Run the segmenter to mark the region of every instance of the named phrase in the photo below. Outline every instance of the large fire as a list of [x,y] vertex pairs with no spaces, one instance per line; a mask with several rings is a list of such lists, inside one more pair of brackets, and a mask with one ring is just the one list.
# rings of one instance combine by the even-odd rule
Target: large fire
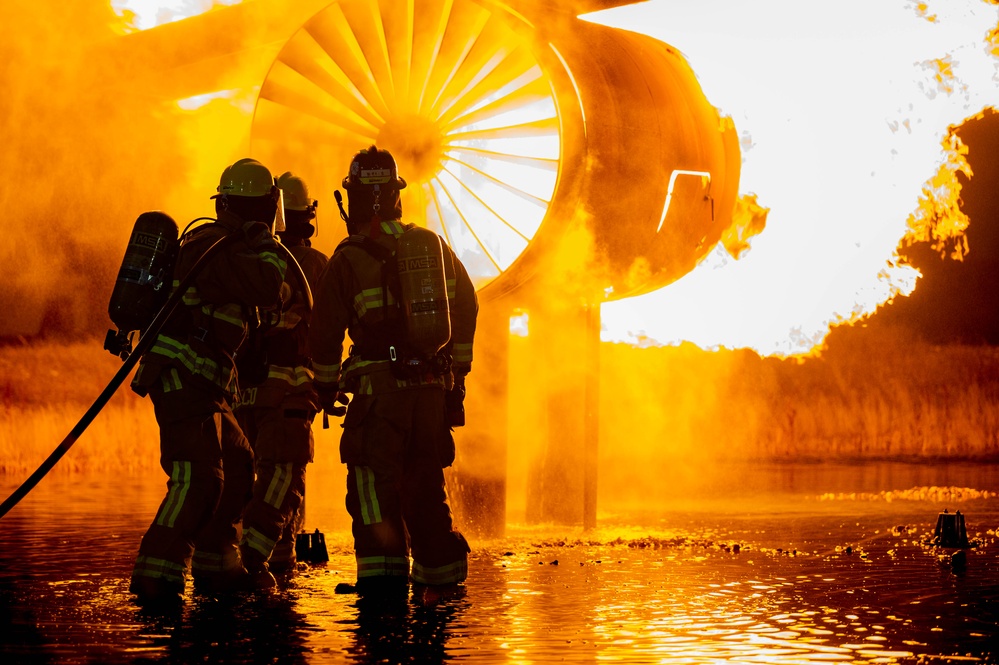
[[[702,478],[715,457],[807,459],[819,452],[848,458],[993,454],[998,434],[992,350],[958,348],[926,358],[898,351],[898,340],[866,340],[848,349],[830,343],[820,358],[801,363],[776,357],[809,354],[821,346],[832,326],[864,317],[892,298],[918,288],[918,274],[898,257],[908,240],[930,241],[953,259],[977,249],[965,241],[957,175],[971,173],[953,129],[997,102],[997,4],[980,0],[937,0],[927,4],[849,1],[822,11],[790,1],[747,2],[656,0],[585,17],[590,20],[646,32],[685,53],[710,103],[731,119],[742,141],[741,205],[768,209],[766,228],[734,229],[692,274],[654,293],[601,305],[603,339],[663,347],[642,350],[628,344],[565,347],[565,329],[592,324],[592,311],[563,296],[566,317],[531,317],[530,305],[508,323],[525,337],[477,342],[475,381],[493,380],[510,364],[509,394],[496,398],[504,385],[469,390],[502,424],[471,418],[462,447],[464,471],[485,430],[501,442],[480,456],[499,476],[510,472],[509,496],[525,497],[538,476],[560,483],[577,469],[541,466],[537,459],[561,440],[575,450],[599,437],[600,492],[623,497]],[[269,67],[292,34],[329,1],[257,2],[229,8],[227,2],[57,3],[51,0],[24,6],[23,32],[0,44],[10,104],[0,109],[9,144],[0,159],[11,186],[0,197],[11,218],[0,252],[7,287],[0,296],[6,335],[58,331],[105,331],[107,301],[131,222],[141,210],[167,209],[182,225],[207,212],[221,166],[246,155],[250,120]],[[25,347],[38,359],[29,365],[12,349],[7,373],[35,391],[24,396],[7,386],[7,401],[33,410],[8,412],[0,447],[21,452],[25,437],[44,447],[68,427],[38,406],[90,398],[100,389],[66,374],[75,350]],[[156,443],[150,414],[128,403],[117,420],[132,425],[142,416],[149,432],[108,433],[105,438]],[[344,232],[329,195],[322,198],[319,242],[335,243]],[[590,251],[593,239],[580,232],[555,257],[569,262]],[[599,425],[578,418],[584,385],[589,401],[601,394]],[[700,188],[711,178],[691,168],[672,184]],[[529,346],[538,338],[559,348],[558,362]],[[52,395],[50,375],[84,395]],[[59,424],[56,430],[24,434],[28,420]],[[112,35],[112,6],[124,24]],[[102,366],[84,378],[107,377]],[[73,317],[96,325],[71,327]],[[290,15],[267,13],[280,4]]]
[[766,228],[742,259],[734,262],[720,247],[693,272],[675,284],[648,295],[603,305],[604,339],[669,344],[689,340],[703,347],[753,348],[765,354],[791,355],[809,352],[822,342],[832,325],[864,318],[894,296],[912,291],[919,274],[899,261],[897,250],[903,238],[940,240],[961,235],[968,221],[958,208],[958,171],[971,175],[960,144],[949,130],[999,101],[996,58],[999,5],[979,0],[935,2],[896,1],[872,3],[859,0],[820,6],[791,0],[684,2],[654,0],[585,16],[588,20],[647,34],[675,46],[687,56],[710,101],[733,118],[741,134],[744,161],[740,189],[770,209]]
[[[689,2],[654,0],[586,15],[587,20],[651,35],[679,49],[691,63],[710,102],[734,120],[743,147],[742,194],[770,211],[765,232],[756,239],[738,239],[745,250],[736,262],[721,244],[687,278],[650,294],[603,305],[603,340],[653,344],[695,343],[703,348],[751,348],[765,355],[804,355],[819,347],[832,326],[860,320],[896,296],[910,294],[920,275],[898,257],[899,244],[914,240],[960,238],[969,220],[960,212],[957,173],[971,174],[953,128],[988,107],[998,104],[996,27],[999,6],[985,0],[922,2],[902,0],[872,4],[856,0],[821,9],[789,0]],[[119,0],[111,5],[131,19],[134,28],[145,28],[203,12],[228,2],[197,1],[146,2]],[[958,240],[958,255],[968,249]]]

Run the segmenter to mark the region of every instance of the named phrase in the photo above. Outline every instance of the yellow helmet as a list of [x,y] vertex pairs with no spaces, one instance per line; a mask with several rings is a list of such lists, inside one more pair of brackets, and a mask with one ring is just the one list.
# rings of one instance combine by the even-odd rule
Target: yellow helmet
[[250,197],[259,197],[273,194],[275,182],[269,170],[262,164],[254,159],[244,158],[227,167],[222,173],[216,196],[228,195]]
[[286,210],[308,211],[315,208],[317,202],[309,196],[308,186],[302,178],[289,172],[286,172],[277,178],[277,185],[282,191],[284,199],[284,206]]

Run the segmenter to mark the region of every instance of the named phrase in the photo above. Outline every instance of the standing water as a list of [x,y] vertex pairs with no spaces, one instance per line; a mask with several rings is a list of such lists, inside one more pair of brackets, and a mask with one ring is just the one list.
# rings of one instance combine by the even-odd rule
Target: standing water
[[[509,524],[504,537],[490,540],[469,537],[473,548],[464,593],[431,606],[411,601],[365,605],[333,588],[355,576],[349,529],[344,513],[342,477],[311,475],[307,527],[325,532],[331,561],[321,565],[304,565],[272,591],[213,598],[188,590],[184,607],[173,614],[153,614],[136,607],[126,589],[137,544],[161,498],[163,484],[94,474],[57,475],[46,479],[0,522],[0,652],[3,663],[235,662],[323,663],[328,662],[590,662],[608,660],[633,663],[814,662],[996,662],[999,658],[999,569],[996,536],[999,519],[999,477],[994,466],[868,464],[863,466],[787,465],[754,468],[745,483],[643,510],[602,507],[596,530],[567,526]],[[941,511],[962,511],[973,548],[937,548],[929,543]],[[2,477],[0,488],[8,496],[21,478]]]

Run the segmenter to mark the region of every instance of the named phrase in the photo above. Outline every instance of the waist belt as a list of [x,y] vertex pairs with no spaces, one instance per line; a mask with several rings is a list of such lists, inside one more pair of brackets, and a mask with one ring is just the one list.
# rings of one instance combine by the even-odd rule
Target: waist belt
[[355,343],[351,345],[348,351],[348,356],[353,356],[364,361],[371,361],[390,360],[389,348],[393,345],[390,344],[380,345],[374,345],[370,344],[362,346]]
[[284,418],[307,420],[309,420],[313,418],[316,412],[315,411],[300,409],[287,409],[283,411]]

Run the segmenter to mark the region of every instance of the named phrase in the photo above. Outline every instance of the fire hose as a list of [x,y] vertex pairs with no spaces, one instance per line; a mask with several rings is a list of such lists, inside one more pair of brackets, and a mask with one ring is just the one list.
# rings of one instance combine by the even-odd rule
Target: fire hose
[[[149,349],[163,327],[172,315],[190,285],[209,261],[222,250],[243,237],[242,233],[236,232],[219,239],[198,259],[139,338],[135,347],[98,397],[57,447],[25,481],[0,504],[0,520],[30,492],[70,449],[89,426],[128,376],[143,354]],[[289,266],[293,266],[306,294],[307,306],[311,312],[312,298],[304,272],[288,249],[279,243],[277,245],[287,257]]]

